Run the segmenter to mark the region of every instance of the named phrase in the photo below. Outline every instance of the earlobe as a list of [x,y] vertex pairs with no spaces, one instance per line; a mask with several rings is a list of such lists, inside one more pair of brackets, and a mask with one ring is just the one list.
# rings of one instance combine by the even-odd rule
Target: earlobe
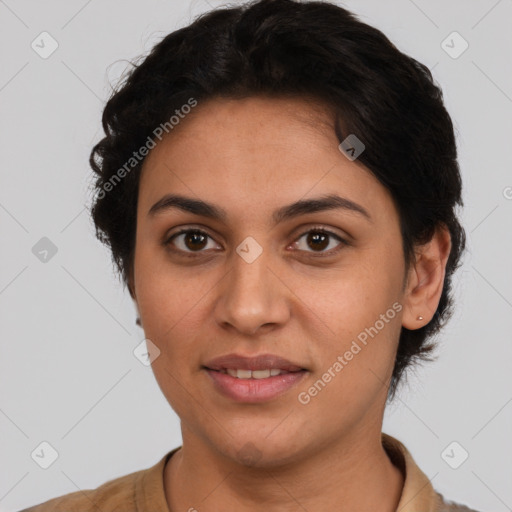
[[408,281],[404,298],[404,313],[402,319],[402,325],[406,328],[412,330],[421,328],[431,320],[436,311],[443,291],[446,266],[451,248],[451,242],[449,230],[442,224],[436,230],[431,240],[416,249],[415,264],[412,264],[408,276]]
[[135,320],[136,325],[143,327],[142,326],[140,316],[140,312],[136,300],[134,300],[134,303],[136,311],[136,322]]

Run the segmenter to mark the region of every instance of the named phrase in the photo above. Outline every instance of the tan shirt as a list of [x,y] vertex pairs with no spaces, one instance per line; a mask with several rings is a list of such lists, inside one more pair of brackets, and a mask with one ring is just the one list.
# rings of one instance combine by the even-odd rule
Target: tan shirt
[[[156,464],[151,467],[110,480],[93,490],[86,490],[74,492],[25,509],[19,512],[83,512],[95,510],[103,512],[170,512],[166,501],[163,476],[166,462],[181,446],[165,454]],[[435,491],[426,475],[421,471],[404,445],[396,439],[382,432],[382,443],[393,464],[402,470],[404,477],[404,486],[396,512],[478,512],[463,505],[445,501],[441,494]]]

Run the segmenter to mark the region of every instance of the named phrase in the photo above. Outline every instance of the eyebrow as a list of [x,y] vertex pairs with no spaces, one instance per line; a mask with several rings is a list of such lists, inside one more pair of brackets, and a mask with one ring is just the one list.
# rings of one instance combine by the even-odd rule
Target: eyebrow
[[[330,194],[317,198],[298,201],[280,208],[273,213],[272,219],[275,224],[303,215],[324,211],[336,209],[341,209],[357,213],[366,218],[368,221],[373,222],[370,214],[364,207],[346,198],[334,194]],[[200,200],[174,194],[167,194],[155,203],[148,212],[148,216],[153,217],[158,214],[166,212],[172,209],[177,209],[197,215],[220,221],[225,223],[228,217],[227,212],[223,209],[213,204]]]

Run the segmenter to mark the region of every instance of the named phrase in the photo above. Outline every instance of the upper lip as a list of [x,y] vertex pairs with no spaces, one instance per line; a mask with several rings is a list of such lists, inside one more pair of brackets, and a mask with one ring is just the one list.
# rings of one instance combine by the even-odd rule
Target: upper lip
[[212,359],[206,363],[205,367],[213,370],[232,369],[258,370],[273,369],[279,369],[291,372],[296,371],[304,370],[304,368],[288,360],[276,355],[269,354],[265,354],[249,357],[236,354],[228,354]]

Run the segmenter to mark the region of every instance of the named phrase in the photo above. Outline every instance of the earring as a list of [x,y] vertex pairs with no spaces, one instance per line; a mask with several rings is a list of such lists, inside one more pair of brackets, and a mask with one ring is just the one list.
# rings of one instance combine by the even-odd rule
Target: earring
[[136,320],[136,325],[141,326],[141,324],[140,317],[137,317]]
[[423,320],[423,317],[421,316],[419,316],[418,315],[417,320],[421,320],[419,321]]

